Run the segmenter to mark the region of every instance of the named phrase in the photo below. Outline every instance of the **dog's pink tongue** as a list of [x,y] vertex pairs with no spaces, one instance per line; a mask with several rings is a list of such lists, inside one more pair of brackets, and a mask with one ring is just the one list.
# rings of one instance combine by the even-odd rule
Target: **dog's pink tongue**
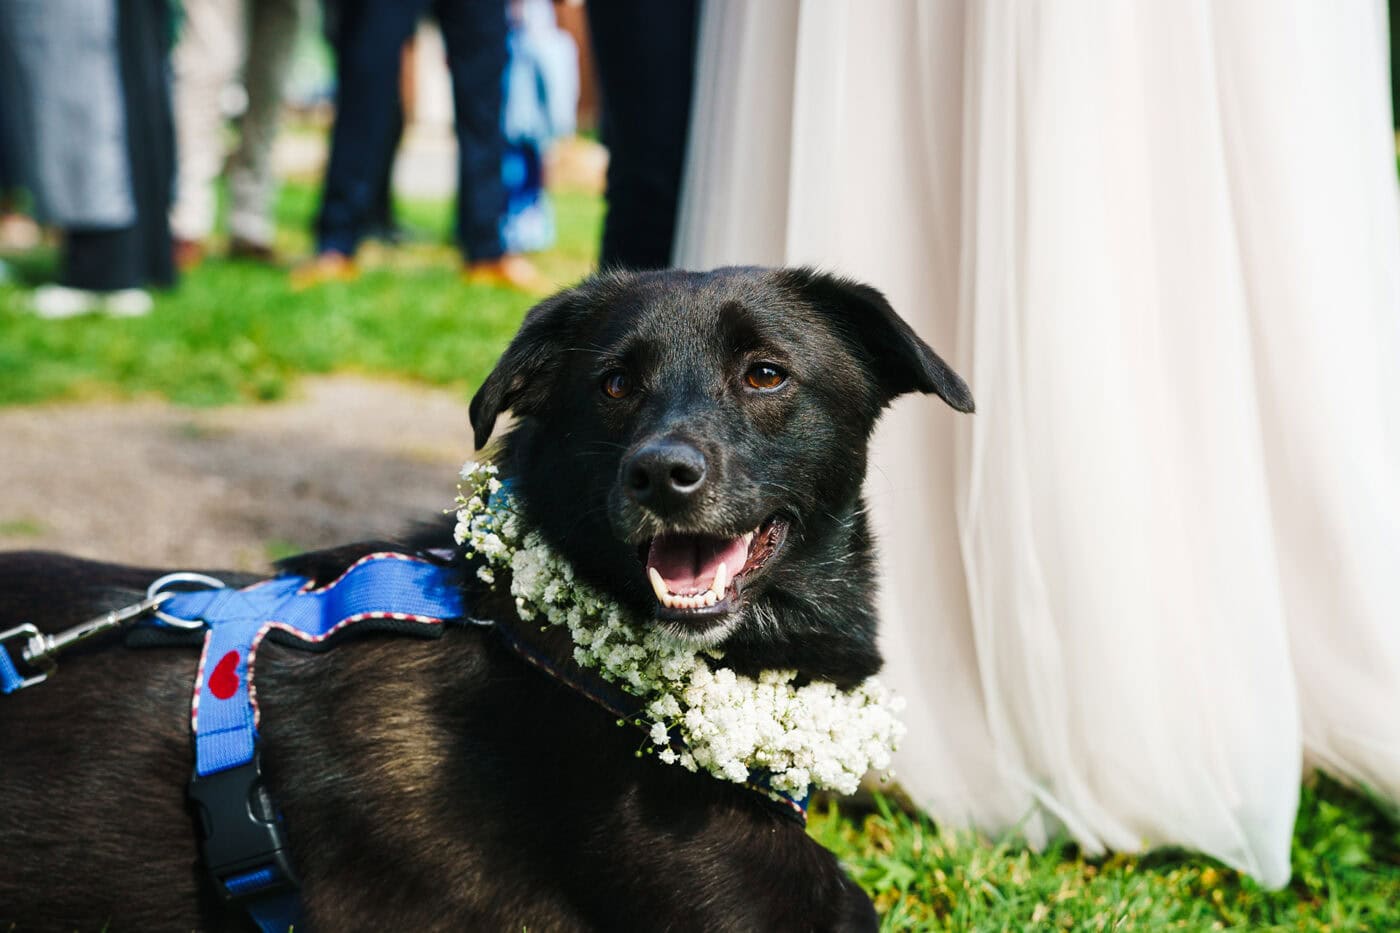
[[683,534],[662,534],[652,540],[646,564],[659,573],[671,593],[679,595],[693,595],[707,591],[714,580],[719,564],[723,561],[727,566],[728,575],[731,580],[742,567],[747,557],[747,547],[742,537],[729,539]]

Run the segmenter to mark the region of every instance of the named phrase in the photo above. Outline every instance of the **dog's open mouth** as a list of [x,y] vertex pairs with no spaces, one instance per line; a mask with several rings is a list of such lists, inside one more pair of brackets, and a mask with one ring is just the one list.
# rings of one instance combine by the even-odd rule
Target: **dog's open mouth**
[[674,621],[719,619],[724,616],[737,604],[745,586],[765,568],[784,544],[789,522],[775,514],[753,530],[733,538],[682,533],[661,533],[642,546],[642,554],[650,582],[659,604],[658,618]]

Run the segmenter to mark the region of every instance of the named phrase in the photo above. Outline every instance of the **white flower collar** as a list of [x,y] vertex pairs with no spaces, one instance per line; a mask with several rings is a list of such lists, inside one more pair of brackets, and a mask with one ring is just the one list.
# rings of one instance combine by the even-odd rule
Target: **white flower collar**
[[755,679],[719,665],[723,652],[678,644],[656,629],[632,623],[621,608],[577,579],[570,564],[550,550],[536,531],[529,530],[493,466],[469,461],[461,471],[455,537],[471,557],[481,558],[477,577],[494,588],[498,571],[508,571],[517,613],[522,620],[568,628],[575,662],[639,700],[642,710],[634,722],[648,733],[651,749],[662,761],[736,783],[766,787],[792,798],[805,798],[811,787],[853,794],[866,771],[886,769],[904,728],[895,714],[904,706],[875,676],[846,691],[822,680],[796,685],[796,671],[764,671]]

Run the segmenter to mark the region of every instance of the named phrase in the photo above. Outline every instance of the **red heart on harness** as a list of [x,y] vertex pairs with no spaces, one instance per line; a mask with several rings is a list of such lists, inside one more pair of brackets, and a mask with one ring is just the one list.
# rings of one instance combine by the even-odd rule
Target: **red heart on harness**
[[238,689],[239,679],[236,670],[240,654],[236,651],[229,651],[221,658],[208,678],[208,686],[211,693],[218,699],[227,699],[233,696]]

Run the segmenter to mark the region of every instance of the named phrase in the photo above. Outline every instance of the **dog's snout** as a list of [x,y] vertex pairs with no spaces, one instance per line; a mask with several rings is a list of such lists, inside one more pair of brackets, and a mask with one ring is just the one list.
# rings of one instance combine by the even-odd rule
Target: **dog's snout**
[[627,492],[636,502],[658,513],[672,512],[689,505],[703,488],[707,473],[706,461],[702,452],[692,444],[676,439],[664,439],[646,444],[634,452],[624,464],[624,480]]

